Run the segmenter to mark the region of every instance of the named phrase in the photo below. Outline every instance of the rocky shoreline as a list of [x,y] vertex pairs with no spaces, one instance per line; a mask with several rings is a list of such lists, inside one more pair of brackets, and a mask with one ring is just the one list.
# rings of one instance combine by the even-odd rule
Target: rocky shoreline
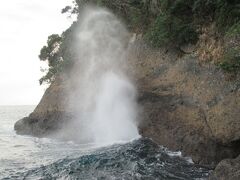
[[[220,162],[216,170],[212,175],[217,177],[219,172],[234,161],[234,167],[238,167],[239,163],[238,159],[234,160],[223,160],[229,158],[236,158],[240,152],[240,136],[239,132],[240,126],[239,117],[240,107],[238,103],[240,102],[240,96],[239,85],[235,82],[230,82],[224,81],[224,76],[221,71],[212,65],[200,66],[197,62],[196,57],[190,55],[179,57],[174,52],[168,53],[152,50],[139,43],[133,46],[129,56],[129,60],[135,70],[134,75],[138,87],[139,93],[138,103],[143,107],[142,117],[139,129],[143,136],[151,138],[158,143],[173,150],[181,150],[185,156],[192,156],[193,162],[214,167]],[[19,121],[15,125],[15,130],[20,134],[28,134],[42,137],[50,134],[54,131],[61,129],[62,125],[71,119],[70,113],[64,111],[64,105],[67,100],[64,97],[64,90],[67,83],[61,79],[57,79],[47,90],[38,106],[30,116]]]
[[[140,117],[139,132],[144,136],[152,139],[159,144],[169,148],[171,150],[178,150],[182,151],[184,156],[191,156],[194,162],[200,164],[215,168],[215,170],[210,177],[211,180],[236,180],[240,178],[240,77],[237,77],[233,80],[229,81],[227,75],[213,63],[202,63],[194,48],[186,49],[182,48],[181,53],[170,49],[155,49],[146,45],[140,33],[133,35],[133,40],[130,45],[128,59],[130,65],[127,70],[130,76],[136,84],[138,91],[138,102],[142,109]],[[26,134],[40,137],[49,136],[54,136],[65,125],[72,119],[72,111],[65,107],[69,100],[65,93],[69,86],[68,80],[67,76],[62,75],[57,77],[47,90],[33,113],[17,122],[14,128],[18,134]],[[154,8],[157,1],[151,1],[151,5],[149,11],[156,14],[160,8]],[[107,0],[110,8],[114,9],[118,14],[122,14],[120,6],[112,6],[111,2]],[[73,38],[70,32],[76,30],[76,22],[67,35],[66,41],[71,41]],[[203,47],[207,45],[201,42]],[[73,52],[66,52],[70,54]]]

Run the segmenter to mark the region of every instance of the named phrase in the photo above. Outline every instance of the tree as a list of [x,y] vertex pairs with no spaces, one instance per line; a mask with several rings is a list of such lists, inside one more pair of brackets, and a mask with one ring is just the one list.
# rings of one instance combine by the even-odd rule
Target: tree
[[62,63],[63,59],[60,52],[60,48],[62,41],[62,36],[61,38],[58,34],[54,34],[50,36],[49,36],[47,41],[47,45],[42,48],[40,52],[39,58],[43,61],[47,61],[48,63],[49,68],[48,71],[45,76],[43,76],[39,81],[41,85],[44,82],[51,83],[54,79],[55,74],[59,71],[60,68],[59,68]]

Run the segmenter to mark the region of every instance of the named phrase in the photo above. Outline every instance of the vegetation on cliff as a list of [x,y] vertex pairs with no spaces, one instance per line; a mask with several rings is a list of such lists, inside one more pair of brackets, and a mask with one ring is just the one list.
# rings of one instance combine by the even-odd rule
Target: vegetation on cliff
[[[204,33],[202,28],[215,24],[213,35],[207,39],[214,39],[215,42],[219,40],[221,48],[217,47],[210,49],[216,53],[211,56],[207,55],[203,56],[208,61],[212,61],[216,59],[215,63],[225,71],[235,73],[239,72],[240,56],[239,43],[240,11],[240,2],[237,0],[161,0],[138,1],[132,0],[125,0],[121,3],[120,1],[112,2],[108,0],[101,0],[101,4],[112,9],[123,17],[131,30],[139,32],[143,34],[147,42],[154,47],[173,47],[178,49],[185,44],[196,44],[200,36]],[[213,52],[207,52],[208,50],[206,45],[204,53],[210,54]],[[229,47],[229,42],[234,41],[236,43],[232,43]],[[218,51],[215,49],[222,49]]]
[[240,69],[240,22],[236,23],[228,29],[228,30],[225,36],[226,42],[227,42],[225,46],[225,52],[223,56],[222,61],[220,64],[220,67],[225,71],[229,72],[238,73]]
[[75,23],[73,23],[71,27],[64,32],[63,32],[61,36],[57,34],[53,34],[49,36],[47,41],[47,45],[43,46],[41,50],[40,49],[39,59],[42,61],[46,61],[48,64],[48,68],[46,71],[45,69],[46,73],[39,81],[40,85],[44,83],[52,83],[55,79],[56,75],[60,73],[66,72],[71,69],[72,64],[73,66],[73,60],[75,56],[76,58],[76,50],[74,50],[74,47],[70,44],[74,42],[74,34],[73,32],[75,28]]
[[39,59],[43,61],[47,61],[48,63],[49,68],[48,71],[44,77],[42,77],[39,81],[41,85],[44,81],[48,82],[52,82],[54,74],[56,74],[61,68],[63,60],[59,52],[60,46],[62,42],[62,38],[58,35],[56,34],[52,34],[54,35],[49,36],[47,42],[47,46],[45,46],[41,49],[39,57]]
[[[118,0],[114,1],[108,0],[75,0],[73,6],[66,6],[62,11],[62,13],[78,14],[85,3],[93,3],[110,9],[121,18],[127,25],[130,30],[134,32],[141,33],[146,41],[152,46],[156,48],[163,47],[168,47],[178,49],[187,44],[196,44],[204,33],[204,28],[214,24],[214,28],[213,33],[209,37],[205,37],[203,41],[210,41],[212,38],[214,43],[203,42],[202,47],[202,51],[200,50],[198,54],[205,61],[212,61],[225,71],[236,74],[240,69],[240,42],[240,2],[237,0],[155,0]],[[65,66],[71,64],[71,60],[75,53],[68,47],[70,42],[74,41],[72,35],[75,28],[73,24],[62,36],[56,35],[49,36],[47,46],[43,47],[39,56],[41,60],[48,61],[49,67],[48,71],[45,76],[40,79],[40,85],[44,82],[51,83],[54,79],[56,74],[63,71]]]

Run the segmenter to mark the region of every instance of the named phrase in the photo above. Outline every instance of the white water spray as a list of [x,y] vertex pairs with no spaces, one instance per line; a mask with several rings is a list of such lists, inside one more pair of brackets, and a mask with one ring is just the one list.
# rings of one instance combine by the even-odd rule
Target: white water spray
[[74,113],[76,118],[71,126],[74,127],[74,133],[72,129],[70,133],[76,134],[77,132],[78,140],[81,142],[104,143],[113,143],[121,141],[128,141],[136,138],[139,136],[137,128],[137,114],[136,91],[134,86],[125,73],[125,67],[127,67],[126,52],[129,36],[128,32],[118,19],[111,13],[103,9],[97,8],[86,8],[80,16],[80,22],[77,36],[78,40],[77,47],[79,52],[77,61],[71,75],[71,87],[69,91],[69,107]]

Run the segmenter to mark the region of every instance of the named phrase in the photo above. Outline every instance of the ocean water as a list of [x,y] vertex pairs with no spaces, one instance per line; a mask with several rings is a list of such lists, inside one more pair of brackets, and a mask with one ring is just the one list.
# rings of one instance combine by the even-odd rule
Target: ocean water
[[13,128],[15,122],[33,111],[34,106],[0,106],[0,179],[78,179],[82,180],[95,179],[130,179],[144,179],[150,180],[161,179],[165,180],[184,179],[206,179],[209,175],[210,170],[204,167],[193,164],[189,158],[182,157],[180,152],[170,152],[165,148],[158,145],[149,139],[143,138],[137,139],[130,142],[122,142],[106,146],[102,146],[91,144],[78,144],[70,141],[66,142],[52,139],[16,135]]

